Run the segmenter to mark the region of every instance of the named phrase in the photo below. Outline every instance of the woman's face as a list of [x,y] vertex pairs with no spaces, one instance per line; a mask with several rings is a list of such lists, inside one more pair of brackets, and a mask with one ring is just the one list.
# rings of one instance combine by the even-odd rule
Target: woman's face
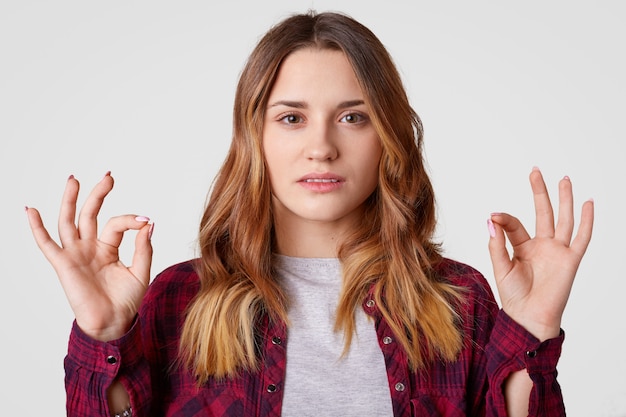
[[269,98],[264,121],[263,145],[272,191],[272,201],[275,219],[293,221],[330,223],[339,227],[354,224],[355,217],[360,215],[364,202],[376,188],[378,183],[378,166],[382,151],[379,138],[370,120],[370,113],[352,68],[343,52],[325,49],[304,48],[288,56],[282,64]]

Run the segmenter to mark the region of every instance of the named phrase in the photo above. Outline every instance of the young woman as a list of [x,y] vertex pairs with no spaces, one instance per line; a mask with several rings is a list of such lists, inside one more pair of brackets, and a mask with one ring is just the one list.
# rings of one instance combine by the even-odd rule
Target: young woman
[[[236,91],[232,145],[215,182],[199,229],[200,258],[169,267],[150,284],[152,224],[146,216],[125,215],[110,219],[98,236],[96,215],[114,184],[109,172],[93,189],[75,222],[78,181],[72,176],[68,179],[59,221],[61,247],[50,238],[36,209],[26,208],[35,240],[57,272],[76,317],[65,362],[68,414],[73,416],[116,415],[151,416],[403,416],[564,415],[564,408],[555,369],[563,339],[560,322],[574,277],[592,234],[593,202],[583,204],[580,227],[575,238],[571,181],[566,177],[560,181],[557,226],[541,173],[535,169],[530,176],[537,216],[536,235],[533,239],[516,218],[500,212],[488,218],[489,244],[502,310],[483,277],[470,267],[442,257],[433,237],[435,214],[433,191],[423,163],[421,122],[409,104],[399,76],[386,50],[372,32],[347,16],[329,13],[292,16],[271,29],[261,40],[247,61]],[[119,262],[118,248],[127,230],[138,230],[131,267]],[[510,258],[505,245],[505,234],[515,251]]]

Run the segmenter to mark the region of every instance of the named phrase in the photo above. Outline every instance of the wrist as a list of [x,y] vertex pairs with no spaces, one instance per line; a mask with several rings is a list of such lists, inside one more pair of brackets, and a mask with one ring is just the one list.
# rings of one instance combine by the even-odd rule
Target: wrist
[[541,342],[558,337],[560,333],[560,326],[555,326],[557,327],[552,326],[548,327],[544,326],[536,326],[521,324],[524,328]]
[[558,337],[561,331],[560,322],[555,321],[550,323],[541,322],[521,315],[515,315],[505,309],[503,309],[508,316],[541,342]]
[[95,327],[81,324],[77,318],[76,323],[83,333],[92,339],[102,342],[109,342],[123,337],[129,330],[132,326],[133,321],[126,323],[120,323],[112,324],[106,327]]

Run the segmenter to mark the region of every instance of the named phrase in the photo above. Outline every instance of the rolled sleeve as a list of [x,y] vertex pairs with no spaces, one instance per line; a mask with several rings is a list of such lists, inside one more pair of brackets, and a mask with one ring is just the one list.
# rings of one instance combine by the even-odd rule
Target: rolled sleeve
[[556,378],[557,374],[556,367],[561,353],[561,349],[564,339],[563,330],[558,337],[541,342],[511,318],[501,309],[497,316],[486,351],[488,359],[487,366],[491,390],[490,399],[495,409],[501,410],[505,409],[505,402],[503,390],[505,380],[512,373],[525,368],[533,382],[529,407],[529,416],[558,416],[565,415],[561,390]]
[[139,321],[136,320],[129,332],[119,339],[107,342],[103,342],[92,339],[81,330],[74,321],[68,344],[68,353],[65,359],[67,406],[68,416],[81,416],[108,415],[107,391],[112,382],[117,378],[125,387],[129,393],[133,409],[139,411],[149,395],[150,389],[149,373],[142,370],[145,366]]

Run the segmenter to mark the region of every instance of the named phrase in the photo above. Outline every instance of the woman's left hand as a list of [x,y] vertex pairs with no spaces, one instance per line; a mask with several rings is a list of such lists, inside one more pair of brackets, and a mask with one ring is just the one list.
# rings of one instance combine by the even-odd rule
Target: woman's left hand
[[[503,309],[508,315],[541,341],[558,336],[560,329],[562,315],[568,299],[578,267],[590,241],[593,227],[594,209],[593,200],[588,200],[583,204],[580,224],[576,235],[572,241],[574,227],[573,198],[571,181],[567,176],[559,182],[559,201],[558,220],[555,228],[553,210],[543,177],[538,169],[533,169],[529,177],[534,197],[536,217],[536,235],[532,239],[517,217],[502,213],[493,213],[488,221],[490,235],[489,248],[496,282]],[[506,248],[506,238],[508,238],[513,249],[512,258]]]

